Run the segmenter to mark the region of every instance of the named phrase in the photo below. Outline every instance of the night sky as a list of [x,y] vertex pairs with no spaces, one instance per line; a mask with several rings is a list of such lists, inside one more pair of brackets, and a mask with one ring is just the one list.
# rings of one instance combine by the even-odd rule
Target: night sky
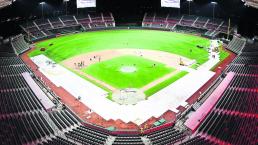
[[[145,12],[170,13],[184,14],[188,14],[189,9],[187,0],[181,0],[181,9],[171,8],[160,8],[160,0],[97,0],[97,8],[91,8],[79,9],[79,13],[81,14],[89,12],[103,12],[105,11],[112,12],[114,15],[117,23],[140,22]],[[213,0],[219,3],[217,4],[215,10],[215,17],[220,18],[226,19],[227,21],[230,17],[232,21],[239,26],[239,32],[243,35],[252,37],[254,34],[258,35],[258,9],[253,8],[244,6],[244,3],[240,0]],[[0,29],[0,35],[8,35],[8,33],[14,34],[21,30],[17,25],[22,21],[24,22],[33,19],[41,18],[41,5],[38,4],[43,0],[16,0],[16,2],[12,5],[2,9],[0,9],[0,18],[1,22],[0,26],[8,27],[5,29]],[[195,0],[191,4],[191,14],[196,15],[212,17],[212,9],[211,0]],[[45,0],[46,4],[44,8],[44,15],[51,17],[65,14],[65,5],[62,0]],[[76,4],[76,0],[70,0],[68,3],[68,14],[77,14]],[[19,21],[4,23],[7,19],[12,19],[19,18]],[[17,26],[19,28],[13,28]]]

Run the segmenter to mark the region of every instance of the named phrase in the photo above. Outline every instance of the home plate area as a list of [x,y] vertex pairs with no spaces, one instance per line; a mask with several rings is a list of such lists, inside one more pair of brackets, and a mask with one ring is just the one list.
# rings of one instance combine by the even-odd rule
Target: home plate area
[[145,99],[145,95],[141,90],[134,88],[125,88],[127,89],[123,89],[115,91],[112,96],[112,100],[116,102],[121,105],[134,105],[140,101],[146,100]]

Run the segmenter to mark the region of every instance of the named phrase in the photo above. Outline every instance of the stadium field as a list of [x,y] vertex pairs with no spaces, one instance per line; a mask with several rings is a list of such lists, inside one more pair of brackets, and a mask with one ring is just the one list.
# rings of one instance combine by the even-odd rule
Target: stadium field
[[103,61],[99,63],[93,64],[88,67],[84,68],[82,71],[90,75],[111,85],[116,88],[120,89],[127,88],[140,88],[149,83],[165,75],[174,71],[176,70],[161,63],[135,56],[131,56],[127,55],[129,56],[123,56],[111,59],[112,60]]
[[[181,78],[189,72],[179,70],[179,57],[187,58],[189,62],[191,60],[197,61],[193,65],[188,67],[196,69],[200,65],[209,60],[208,48],[210,47],[210,40],[202,37],[179,33],[165,31],[149,30],[104,30],[99,31],[80,33],[63,36],[36,43],[36,48],[28,54],[31,57],[43,54],[57,63],[62,65],[81,77],[106,90],[112,94],[112,90],[127,88],[135,88],[142,89],[147,97],[148,97]],[[94,52],[98,52],[112,50],[120,50],[125,51],[128,49],[133,49],[137,51],[148,50],[170,53],[178,57],[175,61],[173,65],[168,66],[164,61],[153,60],[152,57],[146,58],[135,56],[130,56],[128,55],[116,57],[108,60],[102,60],[99,62],[93,63],[89,63],[78,70],[78,69],[73,68],[75,63],[82,62],[82,59],[88,58],[87,54]],[[80,61],[72,61],[70,66],[65,65],[64,62],[80,56]],[[222,50],[220,53],[220,59],[223,60],[228,56],[228,53]],[[136,69],[129,73],[120,71],[124,67],[127,69]],[[45,48],[45,50],[41,52],[41,48]],[[155,52],[152,56],[158,55]],[[202,46],[202,48],[196,47],[198,46]],[[173,66],[177,64],[177,68]],[[171,59],[166,60],[171,62]]]

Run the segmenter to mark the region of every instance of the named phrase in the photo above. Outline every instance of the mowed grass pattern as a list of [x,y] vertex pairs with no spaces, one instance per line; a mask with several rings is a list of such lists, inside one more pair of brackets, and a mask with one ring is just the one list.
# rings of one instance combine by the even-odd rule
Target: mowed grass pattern
[[[114,87],[119,89],[128,88],[140,88],[157,79],[165,75],[174,71],[176,70],[161,63],[146,59],[141,57],[135,56],[126,55],[126,56],[117,57],[110,60],[104,61],[99,63],[93,64],[83,69],[82,71]],[[122,72],[119,70],[124,66],[131,66],[136,67],[137,71],[135,72],[128,73]]]
[[[64,60],[69,58],[80,54],[99,50],[110,49],[132,48],[141,49],[147,49],[158,50],[172,53],[187,57],[187,58],[194,59],[200,64],[202,64],[208,60],[208,54],[207,50],[198,48],[195,46],[199,45],[207,47],[210,45],[210,40],[196,36],[178,33],[162,31],[150,30],[104,30],[102,31],[88,32],[69,35],[61,37],[50,39],[36,44],[36,49],[29,54],[31,56],[35,56],[41,54],[45,55],[53,60],[58,63]],[[42,52],[41,53],[40,48],[46,48],[46,51]],[[51,46],[48,44],[54,44]]]

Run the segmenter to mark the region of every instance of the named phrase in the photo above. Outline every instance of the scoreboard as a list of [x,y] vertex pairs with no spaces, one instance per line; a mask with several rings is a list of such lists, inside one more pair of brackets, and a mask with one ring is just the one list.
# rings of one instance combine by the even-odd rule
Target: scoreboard
[[161,7],[169,7],[176,8],[180,8],[180,0],[161,0]]
[[81,8],[92,7],[96,7],[96,0],[77,0],[77,8]]

